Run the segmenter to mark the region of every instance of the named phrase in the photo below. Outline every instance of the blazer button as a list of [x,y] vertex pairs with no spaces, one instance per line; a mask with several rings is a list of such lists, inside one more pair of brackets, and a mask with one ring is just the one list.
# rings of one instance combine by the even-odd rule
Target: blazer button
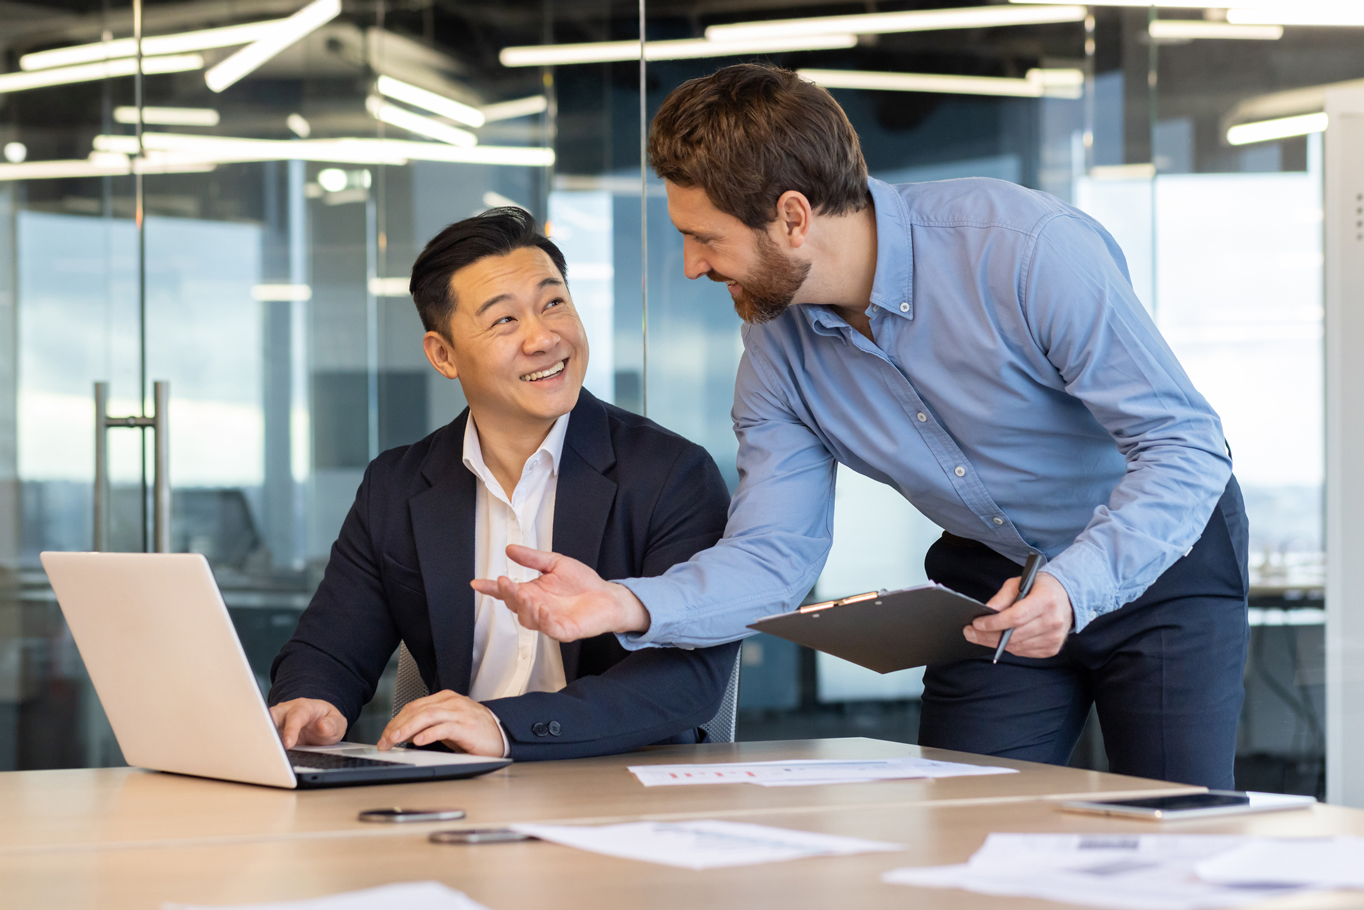
[[549,730],[546,724],[542,722],[537,722],[532,727],[532,731],[534,735],[542,737],[548,735]]
[[549,723],[548,728],[549,733],[553,736],[559,736],[561,732],[561,727],[559,723],[553,721]]

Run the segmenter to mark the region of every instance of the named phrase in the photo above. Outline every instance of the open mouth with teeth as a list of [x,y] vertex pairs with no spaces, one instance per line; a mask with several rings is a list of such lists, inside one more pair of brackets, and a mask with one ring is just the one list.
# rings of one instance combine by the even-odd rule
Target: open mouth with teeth
[[544,370],[539,371],[526,374],[519,377],[522,382],[536,382],[551,378],[558,375],[563,372],[566,367],[567,360],[563,360]]

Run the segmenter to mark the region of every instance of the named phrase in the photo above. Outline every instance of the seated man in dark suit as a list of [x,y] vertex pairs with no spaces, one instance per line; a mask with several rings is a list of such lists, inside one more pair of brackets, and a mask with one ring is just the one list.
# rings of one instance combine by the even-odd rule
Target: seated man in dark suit
[[387,451],[370,464],[334,547],[321,586],[272,668],[271,713],[286,745],[337,743],[357,718],[399,642],[406,643],[431,694],[408,704],[384,730],[380,749],[406,741],[522,760],[577,757],[626,751],[656,743],[695,743],[719,707],[736,658],[737,643],[693,650],[663,648],[626,652],[612,634],[564,645],[522,627],[502,602],[472,591],[470,580],[504,575],[526,581],[535,574],[506,558],[509,544],[549,550],[583,561],[607,578],[657,575],[717,542],[724,529],[729,496],[714,462],[702,448],[632,413],[602,402],[581,388],[588,360],[588,341],[568,291],[564,256],[521,209],[503,208],[448,226],[427,245],[413,268],[411,290],[425,327],[424,352],[439,374],[460,382],[469,407],[454,422],[412,445]]

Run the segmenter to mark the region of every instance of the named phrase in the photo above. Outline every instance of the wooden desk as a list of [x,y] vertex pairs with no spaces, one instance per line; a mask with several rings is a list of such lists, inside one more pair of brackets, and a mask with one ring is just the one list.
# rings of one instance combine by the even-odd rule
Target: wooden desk
[[[519,821],[664,819],[808,813],[833,808],[906,807],[932,803],[957,804],[992,803],[1052,797],[1109,796],[1190,792],[1200,789],[1124,776],[997,759],[869,739],[845,739],[665,747],[624,755],[572,761],[515,764],[502,771],[469,780],[297,792],[126,769],[14,772],[0,775],[0,855],[141,844],[150,847],[193,841],[211,843],[305,837],[379,837],[451,826],[447,823],[403,828],[361,823],[355,818],[360,810],[393,805],[464,808],[471,826],[503,825]],[[1017,767],[1020,774],[770,789],[747,785],[645,788],[625,768],[632,764],[795,759],[881,758],[919,755],[946,760]]]
[[[1364,812],[1323,806],[1308,810],[1170,825],[1063,814],[1048,800],[995,803],[833,807],[802,813],[752,814],[745,820],[784,827],[904,843],[904,852],[826,858],[698,872],[594,855],[547,843],[458,846],[432,845],[422,833],[403,831],[379,838],[305,838],[213,845],[200,842],[160,848],[49,851],[27,855],[0,855],[3,904],[14,910],[93,907],[108,910],[157,910],[162,902],[231,903],[304,898],[402,881],[440,880],[496,910],[551,907],[566,910],[613,910],[627,908],[830,910],[835,907],[962,910],[1061,907],[1039,901],[988,897],[955,890],[916,889],[880,883],[880,874],[897,867],[963,862],[990,832],[1182,832],[1290,836],[1364,832]],[[1349,892],[1295,897],[1260,906],[1267,908],[1358,908],[1364,895]],[[881,784],[852,785],[877,790]]]

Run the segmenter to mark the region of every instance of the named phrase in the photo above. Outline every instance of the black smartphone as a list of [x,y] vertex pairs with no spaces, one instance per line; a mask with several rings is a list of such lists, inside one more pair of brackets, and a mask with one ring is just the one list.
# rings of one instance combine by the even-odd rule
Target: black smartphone
[[363,822],[390,823],[447,821],[462,819],[466,813],[461,809],[411,809],[395,807],[366,810],[359,812],[358,819]]
[[444,844],[467,844],[498,843],[539,840],[533,836],[506,828],[481,828],[477,829],[442,831],[432,833],[429,837],[430,842]]

